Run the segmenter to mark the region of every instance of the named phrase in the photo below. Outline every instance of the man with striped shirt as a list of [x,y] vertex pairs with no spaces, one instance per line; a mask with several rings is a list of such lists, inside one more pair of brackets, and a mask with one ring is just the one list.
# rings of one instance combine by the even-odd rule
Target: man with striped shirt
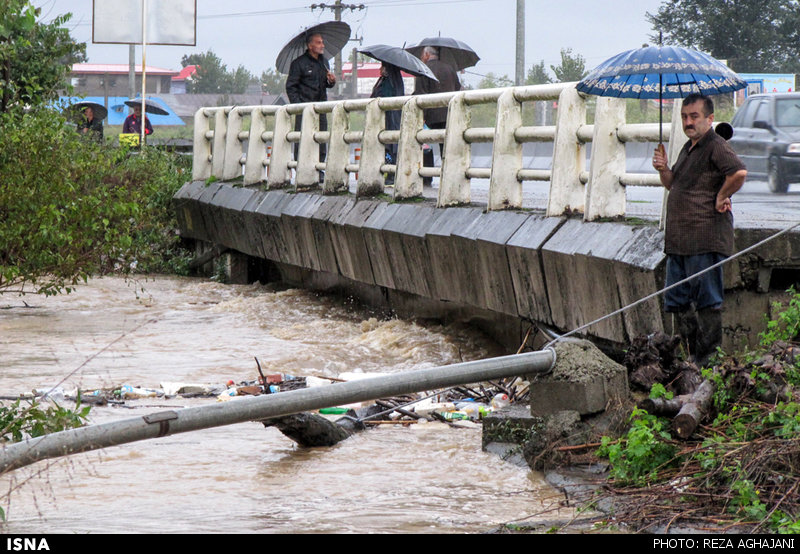
[[[683,130],[689,139],[682,149],[675,163],[669,167],[663,145],[658,145],[653,158],[653,166],[659,173],[662,185],[669,190],[665,234],[665,252],[667,256],[666,286],[671,285],[722,261],[734,252],[734,235],[731,196],[741,188],[747,175],[746,168],[725,140],[713,131],[714,107],[711,98],[693,93],[683,100],[681,114]],[[723,272],[721,266],[665,293],[664,310],[673,315],[679,335],[686,341],[689,352],[700,366],[705,365],[721,343],[722,335]]]

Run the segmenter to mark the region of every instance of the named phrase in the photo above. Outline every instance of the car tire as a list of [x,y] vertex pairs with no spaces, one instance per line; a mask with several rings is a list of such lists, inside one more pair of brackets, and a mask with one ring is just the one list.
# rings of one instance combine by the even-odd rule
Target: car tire
[[767,181],[770,191],[774,193],[787,193],[789,183],[787,182],[782,169],[779,158],[776,156],[770,156],[768,163],[768,176]]

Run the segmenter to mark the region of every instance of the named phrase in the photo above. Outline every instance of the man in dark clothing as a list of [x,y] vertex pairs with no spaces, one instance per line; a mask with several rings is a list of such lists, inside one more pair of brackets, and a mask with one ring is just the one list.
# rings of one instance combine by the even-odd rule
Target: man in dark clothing
[[[437,48],[428,46],[424,48],[420,59],[431,69],[438,81],[425,77],[416,77],[414,95],[423,94],[429,94],[461,90],[461,84],[454,68],[448,64],[439,60],[439,52]],[[447,117],[447,107],[433,108],[423,110],[424,123],[431,129],[445,129]],[[430,154],[424,156],[423,163],[424,167],[433,167],[433,151],[429,150]],[[430,186],[432,178],[423,178],[423,185]],[[440,142],[440,156],[444,157],[443,146]]]
[[77,131],[82,134],[102,144],[104,136],[103,122],[95,117],[93,107],[87,107],[82,110],[84,118],[77,126]]
[[[380,76],[375,84],[371,93],[371,98],[405,96],[402,73],[400,69],[394,65],[383,62],[380,69]],[[401,116],[402,112],[399,110],[387,110],[385,113],[385,130],[400,130]],[[387,164],[397,164],[397,144],[387,144],[385,147],[385,156]],[[389,174],[386,178],[386,184],[390,185],[394,184],[394,174]]]
[[[669,190],[665,234],[665,251],[667,255],[666,286],[671,285],[722,261],[734,252],[732,206],[730,197],[743,186],[747,173],[746,168],[725,140],[713,131],[714,107],[710,98],[697,94],[692,94],[683,100],[681,114],[683,129],[688,138],[672,168],[668,167],[665,148],[660,144],[653,156],[653,167],[658,171],[662,185]],[[723,300],[723,274],[721,266],[665,293],[664,310],[677,319],[678,334],[688,343],[688,349],[699,365],[705,365],[721,343],[722,337],[721,311]]]
[[[286,90],[290,103],[321,102],[327,101],[327,89],[336,86],[336,77],[330,70],[328,63],[323,56],[325,48],[323,37],[319,34],[313,34],[307,38],[307,49],[305,53],[292,61],[286,83]],[[327,119],[325,114],[320,114],[320,131],[327,131]],[[324,161],[326,153],[326,147],[324,143],[319,145],[320,161]],[[302,115],[297,115],[295,119],[295,131],[301,131]],[[294,147],[295,160],[298,156],[299,144]]]

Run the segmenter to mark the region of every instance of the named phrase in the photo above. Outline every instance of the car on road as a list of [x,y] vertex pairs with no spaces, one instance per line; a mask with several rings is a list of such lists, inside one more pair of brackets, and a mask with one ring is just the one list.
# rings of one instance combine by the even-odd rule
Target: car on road
[[753,95],[749,96],[735,114],[731,123],[735,132],[729,142],[737,154],[747,166],[748,177],[765,178],[771,191],[775,193],[785,193],[791,183],[800,183],[800,93],[775,93]]

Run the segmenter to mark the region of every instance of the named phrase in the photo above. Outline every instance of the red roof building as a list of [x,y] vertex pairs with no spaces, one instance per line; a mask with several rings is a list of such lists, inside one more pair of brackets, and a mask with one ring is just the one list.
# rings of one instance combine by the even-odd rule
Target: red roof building
[[[73,65],[70,77],[74,90],[74,95],[97,96],[129,96],[130,92],[129,83],[129,64],[102,64],[84,63]],[[172,78],[180,73],[176,71],[152,66],[146,66],[146,85],[148,94],[170,93],[171,89]],[[135,91],[141,94],[142,72],[142,67],[139,63],[135,68]]]

